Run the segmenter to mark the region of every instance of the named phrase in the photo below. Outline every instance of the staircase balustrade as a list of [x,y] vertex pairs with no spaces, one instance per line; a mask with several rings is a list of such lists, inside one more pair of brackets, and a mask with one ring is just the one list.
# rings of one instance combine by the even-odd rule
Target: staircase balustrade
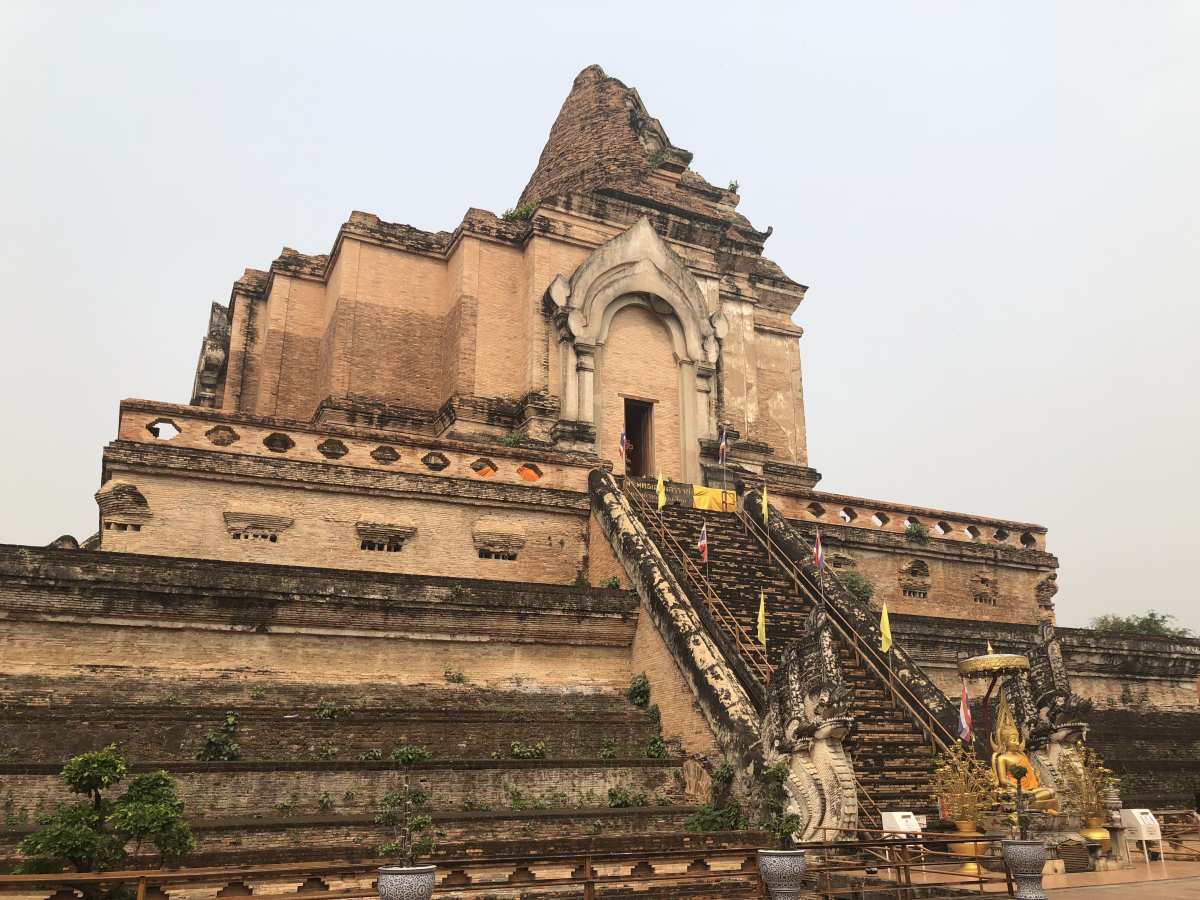
[[[771,536],[768,529],[746,513],[743,508],[736,512],[746,530],[758,539],[772,560],[791,576],[797,595],[803,600],[823,606],[834,629],[862,666],[871,671],[888,692],[894,705],[898,705],[906,711],[936,751],[944,752],[957,740],[942,723],[903,682],[897,680],[889,656],[860,633],[836,603],[827,602],[822,584],[815,584],[811,576],[788,556]],[[848,590],[835,573],[825,572],[839,590],[849,595]],[[798,537],[811,554],[813,548],[803,537]]]

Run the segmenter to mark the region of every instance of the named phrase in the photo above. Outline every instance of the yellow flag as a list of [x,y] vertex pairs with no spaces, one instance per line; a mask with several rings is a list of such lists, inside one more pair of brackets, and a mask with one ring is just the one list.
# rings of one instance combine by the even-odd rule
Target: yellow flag
[[987,643],[987,655],[994,655],[994,651],[989,640]]
[[761,508],[764,525],[769,524],[768,515],[768,501],[767,488],[764,482],[762,493],[762,499]]
[[767,644],[765,611],[765,595],[763,589],[760,588],[760,604],[758,613],[757,634],[758,640],[765,649]]
[[667,504],[667,499],[665,485],[661,469],[658,474],[657,487],[657,501],[659,510],[663,509]]
[[885,652],[889,651],[892,646],[892,638],[890,626],[890,622],[886,603],[883,603],[880,621],[880,630],[881,634],[880,649]]

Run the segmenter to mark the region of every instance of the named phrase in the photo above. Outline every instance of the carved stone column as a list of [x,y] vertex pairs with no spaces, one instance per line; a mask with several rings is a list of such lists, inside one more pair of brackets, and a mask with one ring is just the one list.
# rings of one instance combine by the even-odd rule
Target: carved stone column
[[594,395],[595,347],[576,341],[574,345],[576,360],[575,372],[577,376],[578,398],[577,411],[578,421],[590,424],[595,422]]

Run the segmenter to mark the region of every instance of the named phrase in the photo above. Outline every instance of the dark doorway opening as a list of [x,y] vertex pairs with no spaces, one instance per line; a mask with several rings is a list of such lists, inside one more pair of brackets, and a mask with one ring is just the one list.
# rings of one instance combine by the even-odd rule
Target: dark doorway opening
[[654,467],[653,438],[653,403],[629,399],[624,399],[624,427],[627,443],[625,471],[627,475],[640,476],[651,475]]

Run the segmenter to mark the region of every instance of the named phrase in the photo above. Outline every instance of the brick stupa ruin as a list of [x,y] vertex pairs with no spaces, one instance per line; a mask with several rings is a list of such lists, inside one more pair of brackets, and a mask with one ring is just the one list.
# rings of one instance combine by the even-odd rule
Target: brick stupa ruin
[[[296,859],[368,851],[379,838],[370,816],[389,780],[383,753],[401,740],[433,747],[437,756],[420,770],[451,843],[478,849],[520,840],[671,839],[708,795],[710,774],[725,758],[738,762],[748,798],[765,764],[788,764],[790,801],[806,836],[876,823],[881,806],[937,815],[928,785],[934,749],[957,720],[958,661],[992,646],[1030,657],[1034,668],[1007,687],[1034,762],[1051,783],[1065,728],[1083,719],[1137,804],[1176,805],[1191,795],[1189,769],[1167,759],[1196,759],[1198,645],[1054,628],[1057,563],[1040,525],[824,492],[807,453],[797,312],[807,290],[763,254],[769,236],[738,213],[738,193],[706,182],[633,90],[592,65],[577,76],[534,172],[509,215],[470,209],[454,231],[428,232],[353,211],[324,256],[285,249],[266,271],[246,269],[225,305],[213,304],[190,405],[124,400],[116,437],[103,451],[98,534],[80,546],[0,547],[3,784],[27,813],[60,799],[55,773],[67,755],[117,740],[133,760],[176,771],[196,823],[199,861]],[[240,761],[196,763],[197,747],[229,710],[238,713]],[[877,652],[877,603],[889,607],[897,644],[889,660]],[[725,483],[750,515],[694,508]],[[645,672],[657,717],[624,699],[632,678]],[[805,547],[819,525],[830,569],[818,576]],[[770,554],[754,526],[764,485],[770,501]],[[702,522],[707,524],[712,557],[704,578],[694,551]],[[0,830],[0,860],[11,859],[24,824]],[[752,640],[761,595],[768,611],[766,653]],[[544,760],[512,759],[512,744],[547,746]],[[658,513],[651,476],[666,476],[670,506]],[[895,664],[903,696],[878,676],[881,662]],[[609,805],[612,790],[649,799],[648,805]],[[660,736],[670,753],[646,758]]]

